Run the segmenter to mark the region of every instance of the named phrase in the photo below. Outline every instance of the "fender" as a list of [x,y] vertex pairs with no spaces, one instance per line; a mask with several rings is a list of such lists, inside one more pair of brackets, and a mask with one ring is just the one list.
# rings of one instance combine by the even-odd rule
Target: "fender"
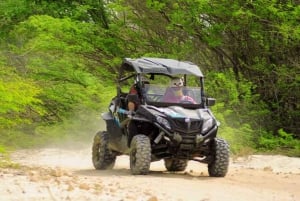
[[101,114],[102,118],[106,121],[111,120],[113,120],[113,117],[111,113],[110,112],[106,112]]

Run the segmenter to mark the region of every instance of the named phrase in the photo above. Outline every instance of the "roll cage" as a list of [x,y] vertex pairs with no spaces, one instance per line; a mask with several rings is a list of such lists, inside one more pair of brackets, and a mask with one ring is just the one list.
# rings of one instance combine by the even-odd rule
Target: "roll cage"
[[[126,98],[130,89],[129,90],[129,85],[133,85],[137,89],[138,95],[141,101],[141,104],[145,104],[152,105],[159,107],[166,107],[172,105],[179,105],[184,107],[193,109],[203,107],[205,107],[206,103],[204,92],[204,84],[203,80],[204,76],[198,66],[190,62],[179,61],[172,59],[152,58],[144,57],[136,59],[125,58],[121,66],[119,75],[118,80],[117,89],[118,93],[117,96],[122,99]],[[158,99],[154,101],[150,97],[145,91],[145,89],[147,86],[142,80],[142,76],[147,76],[147,77],[151,83],[154,80],[156,76],[164,76],[169,78],[169,79],[173,77],[182,76],[184,80],[184,86],[187,88],[188,83],[187,76],[192,76],[197,77],[198,81],[197,80],[200,89],[199,93],[200,99],[196,104],[184,104],[180,103],[172,104],[165,102],[159,101]],[[125,82],[127,84],[127,88],[123,89],[122,84],[123,86]],[[133,79],[133,81],[129,82],[130,79]]]

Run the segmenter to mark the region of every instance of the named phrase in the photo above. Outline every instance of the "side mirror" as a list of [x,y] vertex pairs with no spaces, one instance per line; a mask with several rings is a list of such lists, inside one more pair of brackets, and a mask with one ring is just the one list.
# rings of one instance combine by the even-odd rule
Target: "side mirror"
[[207,106],[211,106],[215,105],[216,99],[214,98],[207,98],[206,101]]

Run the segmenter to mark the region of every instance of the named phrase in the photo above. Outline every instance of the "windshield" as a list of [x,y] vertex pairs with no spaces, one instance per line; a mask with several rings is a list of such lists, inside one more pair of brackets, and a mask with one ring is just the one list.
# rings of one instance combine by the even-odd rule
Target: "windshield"
[[175,86],[164,85],[152,84],[146,84],[145,87],[145,92],[144,94],[146,98],[146,102],[150,104],[153,103],[157,102],[166,103],[171,103],[192,104],[201,104],[201,93],[200,87]]

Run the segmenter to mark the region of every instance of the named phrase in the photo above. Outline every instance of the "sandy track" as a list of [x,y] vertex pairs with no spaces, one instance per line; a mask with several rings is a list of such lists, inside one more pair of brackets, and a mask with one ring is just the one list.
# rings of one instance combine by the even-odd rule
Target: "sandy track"
[[6,200],[83,200],[150,201],[164,200],[177,201],[231,201],[235,200],[252,201],[295,201],[300,200],[300,158],[292,158],[281,156],[266,156],[256,155],[245,158],[239,158],[231,162],[228,174],[225,178],[214,178],[208,177],[206,165],[195,162],[189,162],[188,167],[185,172],[173,173],[166,172],[162,161],[151,163],[150,175],[134,176],[130,174],[128,156],[118,156],[114,170],[98,171],[93,168],[91,161],[91,153],[90,149],[74,150],[69,150],[54,148],[48,148],[46,149],[24,150],[17,151],[11,156],[13,161],[22,164],[20,169],[0,169],[0,201]]

